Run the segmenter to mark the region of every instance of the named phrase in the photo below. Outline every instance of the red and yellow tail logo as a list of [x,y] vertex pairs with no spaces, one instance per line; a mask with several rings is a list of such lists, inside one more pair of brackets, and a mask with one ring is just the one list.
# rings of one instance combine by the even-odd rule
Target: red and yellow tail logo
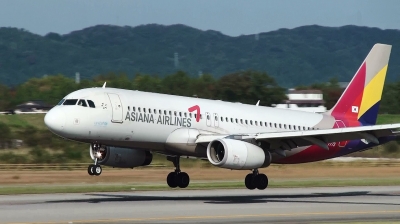
[[391,45],[375,44],[349,84],[336,104],[328,113],[335,117],[335,118],[348,121],[351,126],[367,125],[371,125],[376,123],[379,107],[386,75],[391,48]]

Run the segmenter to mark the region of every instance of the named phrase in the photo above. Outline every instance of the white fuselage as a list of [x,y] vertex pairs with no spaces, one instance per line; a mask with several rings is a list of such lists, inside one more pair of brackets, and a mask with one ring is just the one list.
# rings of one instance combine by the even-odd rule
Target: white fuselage
[[[95,104],[95,108],[73,105],[60,105],[53,108],[48,115],[52,112],[58,117],[49,116],[45,119],[58,120],[52,123],[53,127],[49,127],[53,132],[65,138],[88,143],[97,142],[119,147],[125,147],[162,152],[174,153],[174,149],[167,149],[166,144],[171,134],[178,129],[195,130],[192,134],[205,133],[232,134],[270,132],[299,131],[313,129],[328,129],[333,127],[335,119],[328,115],[251,105],[212,100],[152,93],[110,88],[90,88],[76,91],[66,96],[65,99],[92,100]],[[202,153],[189,151],[186,153],[178,150],[180,154],[191,156],[202,156]],[[201,113],[201,118],[197,121],[197,112]],[[184,139],[178,143],[186,143]],[[186,142],[189,146],[191,142]]]

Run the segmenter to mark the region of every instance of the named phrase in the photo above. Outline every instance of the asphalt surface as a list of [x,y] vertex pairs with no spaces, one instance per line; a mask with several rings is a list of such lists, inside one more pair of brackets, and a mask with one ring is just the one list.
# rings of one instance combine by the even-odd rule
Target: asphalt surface
[[156,223],[292,223],[351,222],[396,221],[400,220],[400,186],[392,187],[350,187],[306,188],[268,189],[263,191],[237,190],[187,190],[105,193],[69,194],[48,194],[0,196],[0,223]]

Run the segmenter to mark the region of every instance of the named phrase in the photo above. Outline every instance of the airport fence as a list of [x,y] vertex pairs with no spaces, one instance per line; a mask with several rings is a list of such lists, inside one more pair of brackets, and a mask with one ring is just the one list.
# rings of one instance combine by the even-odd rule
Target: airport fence
[[[400,160],[360,160],[358,161],[325,161],[310,163],[289,165],[281,164],[272,164],[271,166],[286,168],[289,166],[293,167],[294,166],[315,167],[313,166],[336,167],[394,167],[400,167]],[[45,170],[86,170],[88,166],[93,163],[59,163],[55,164],[0,164],[0,171],[9,171],[38,170],[36,171]],[[134,168],[136,169],[163,168],[167,167],[171,167],[174,165],[167,163],[169,164],[152,164],[147,166]],[[215,167],[208,163],[205,163],[199,166],[202,168],[213,168]],[[194,163],[189,164],[180,164],[186,167],[199,167],[194,165]],[[114,169],[111,167],[103,166],[104,168],[109,169]]]
[[[20,171],[25,170],[83,170],[87,169],[88,166],[94,163],[63,163],[61,164],[0,164],[0,171],[5,171],[16,170]],[[151,165],[139,168],[159,168],[166,167],[165,165],[157,164],[153,164]]]

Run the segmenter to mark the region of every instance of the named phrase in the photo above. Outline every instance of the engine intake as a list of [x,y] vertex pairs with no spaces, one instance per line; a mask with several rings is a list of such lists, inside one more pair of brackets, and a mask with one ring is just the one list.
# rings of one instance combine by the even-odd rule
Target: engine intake
[[233,169],[240,170],[260,168],[269,166],[271,163],[271,154],[267,151],[253,144],[246,142],[238,140],[230,139],[218,139],[210,142],[207,148],[207,157],[210,163],[216,166],[223,168]]
[[122,168],[132,168],[140,166],[144,166],[149,165],[152,161],[153,156],[151,152],[147,151],[127,148],[111,147],[103,145],[100,145],[98,149],[95,149],[92,144],[90,147],[90,155],[93,160],[97,159],[98,164],[102,165],[115,167]]

